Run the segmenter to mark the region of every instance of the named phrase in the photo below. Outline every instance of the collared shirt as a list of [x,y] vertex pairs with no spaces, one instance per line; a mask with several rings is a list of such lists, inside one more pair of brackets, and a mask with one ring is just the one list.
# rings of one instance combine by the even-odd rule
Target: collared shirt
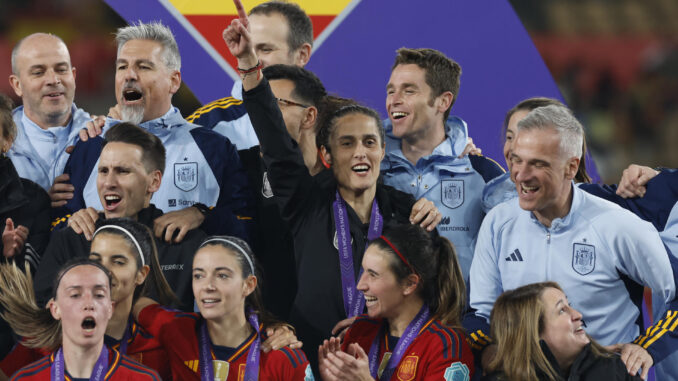
[[44,130],[32,121],[25,115],[23,106],[17,107],[13,112],[13,120],[17,126],[17,136],[8,154],[15,166],[20,177],[31,180],[47,191],[54,182],[55,178],[63,173],[64,168],[69,156],[65,151],[66,147],[73,145],[78,141],[79,127],[84,127],[87,121],[91,121],[91,116],[83,110],[78,108],[73,104],[71,110],[71,118],[66,126],[60,127],[54,127]]
[[470,303],[479,315],[488,320],[495,300],[504,291],[535,282],[556,281],[562,286],[572,306],[581,312],[589,333],[604,345],[629,342],[638,336],[640,329],[638,322],[643,286],[648,286],[667,303],[675,297],[675,284],[668,255],[660,238],[653,226],[618,206],[587,193],[573,185],[573,198],[570,211],[565,217],[555,219],[548,228],[541,224],[531,212],[521,209],[517,198],[498,205],[489,212],[481,227],[470,273]]
[[465,148],[467,140],[467,127],[465,122],[457,117],[451,116],[446,123],[446,139],[436,147],[430,155],[420,158],[415,166],[406,158],[401,149],[401,140],[393,136],[390,120],[384,122],[386,129],[386,154],[381,166],[381,170],[385,184],[412,195],[418,200],[423,197],[433,202],[443,216],[437,228],[440,235],[450,240],[456,248],[464,277],[467,281],[471,264],[476,237],[484,216],[481,204],[481,193],[487,182],[503,173],[501,167],[490,159],[480,156],[466,156],[458,158]]

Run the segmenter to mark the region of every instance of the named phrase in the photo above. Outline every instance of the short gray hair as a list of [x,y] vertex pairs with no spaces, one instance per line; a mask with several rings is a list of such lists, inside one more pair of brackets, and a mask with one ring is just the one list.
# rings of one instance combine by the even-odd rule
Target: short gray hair
[[571,157],[581,158],[582,154],[583,134],[583,127],[568,108],[560,105],[550,105],[533,109],[527,116],[518,123],[518,131],[540,129],[554,129],[560,135],[560,153]]
[[179,71],[181,67],[181,58],[177,44],[173,34],[168,27],[159,22],[144,23],[138,20],[138,23],[125,27],[119,28],[116,34],[117,52],[119,54],[122,47],[131,40],[149,40],[159,42],[163,47],[163,56],[164,64],[171,70],[175,70]]

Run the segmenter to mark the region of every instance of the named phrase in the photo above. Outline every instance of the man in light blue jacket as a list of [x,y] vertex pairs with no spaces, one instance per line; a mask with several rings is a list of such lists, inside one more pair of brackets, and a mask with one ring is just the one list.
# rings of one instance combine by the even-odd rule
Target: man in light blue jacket
[[13,117],[18,129],[17,138],[8,154],[21,177],[32,180],[49,192],[54,206],[63,206],[71,195],[71,186],[67,184],[68,178],[61,175],[69,155],[65,151],[66,147],[74,145],[78,137],[79,128],[90,119],[90,114],[76,107],[74,103],[76,69],[72,67],[69,52],[64,42],[58,36],[42,33],[35,33],[24,38],[17,43],[12,52],[11,59],[12,73],[8,79],[18,97],[22,97],[23,105],[14,110]]
[[425,198],[433,202],[443,216],[437,227],[439,234],[447,238],[455,245],[464,277],[468,280],[475,239],[484,215],[481,205],[481,194],[486,183],[504,172],[497,163],[485,157],[462,155],[467,143],[467,127],[465,122],[458,117],[448,116],[459,91],[460,66],[440,52],[432,49],[412,49],[402,48],[398,50],[387,89],[386,106],[389,118],[385,123],[386,133],[386,153],[381,169],[385,184],[412,195],[417,199]]
[[640,317],[643,286],[649,287],[667,304],[675,299],[674,259],[667,253],[656,229],[630,212],[579,189],[572,181],[577,171],[581,154],[583,129],[568,109],[561,106],[548,106],[534,109],[520,122],[511,154],[511,177],[516,186],[518,197],[498,205],[490,211],[481,226],[470,274],[470,302],[477,320],[467,319],[466,326],[477,349],[488,344],[487,331],[481,326],[488,321],[495,299],[504,291],[534,282],[555,281],[562,286],[571,304],[583,314],[589,334],[604,345],[623,344],[622,350],[630,373],[635,373],[641,365],[645,375],[650,365],[663,359],[669,352],[663,342],[675,339],[670,326],[663,335],[653,335],[651,340],[637,340],[640,345],[630,344],[641,335]]

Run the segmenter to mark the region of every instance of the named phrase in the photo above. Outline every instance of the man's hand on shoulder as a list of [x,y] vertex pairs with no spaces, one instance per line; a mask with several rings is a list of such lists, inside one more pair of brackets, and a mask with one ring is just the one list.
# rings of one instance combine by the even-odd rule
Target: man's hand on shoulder
[[95,224],[99,217],[98,212],[94,208],[90,207],[85,209],[82,209],[74,213],[68,220],[68,226],[72,228],[77,234],[84,234],[87,240],[91,241],[93,237],[95,230]]
[[73,198],[74,187],[69,182],[70,178],[68,174],[63,174],[55,178],[54,182],[48,191],[48,194],[50,198],[52,208],[57,208],[66,205],[68,201]]
[[[154,220],[154,233],[157,238],[163,239],[167,242],[172,242],[177,243],[181,242],[188,232],[199,227],[203,222],[205,217],[201,211],[195,207],[190,207],[180,210],[167,213]],[[176,238],[172,239],[175,234],[176,234]]]
[[627,198],[642,197],[645,195],[647,182],[660,173],[660,172],[646,166],[642,166],[634,164],[631,164],[628,168],[624,170],[616,192],[620,197]]

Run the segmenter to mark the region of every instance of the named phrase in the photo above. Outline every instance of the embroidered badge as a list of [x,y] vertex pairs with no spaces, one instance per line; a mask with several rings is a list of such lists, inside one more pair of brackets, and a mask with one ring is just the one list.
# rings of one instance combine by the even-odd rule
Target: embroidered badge
[[266,198],[270,198],[274,196],[273,191],[268,180],[267,176],[267,172],[264,172],[263,176],[262,185],[262,195]]
[[468,367],[464,364],[460,362],[453,362],[446,370],[444,374],[444,379],[447,381],[468,381],[470,378],[470,373]]
[[464,180],[443,180],[441,183],[441,200],[444,205],[450,208],[456,208],[460,206],[464,203]]
[[397,376],[399,380],[404,381],[409,381],[414,380],[416,373],[417,365],[419,357],[417,356],[407,356],[401,361],[401,365],[399,366]]
[[196,188],[198,183],[198,166],[197,162],[186,162],[182,163],[174,163],[174,182],[176,187],[183,191],[187,192],[192,190]]
[[596,257],[595,252],[595,247],[592,245],[578,243],[574,243],[573,248],[572,264],[572,268],[580,275],[586,275],[590,273],[594,270]]

